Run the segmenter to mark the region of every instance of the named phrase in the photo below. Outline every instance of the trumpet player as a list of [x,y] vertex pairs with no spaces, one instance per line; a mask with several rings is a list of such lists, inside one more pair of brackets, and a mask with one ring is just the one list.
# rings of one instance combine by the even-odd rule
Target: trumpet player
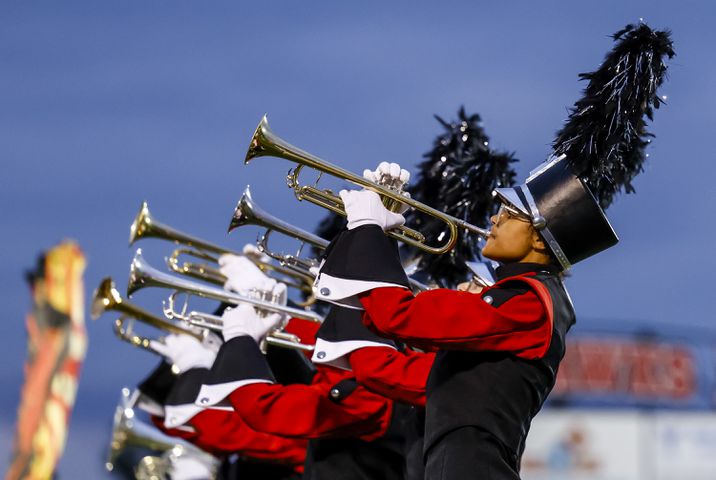
[[[428,379],[424,452],[427,480],[468,479],[519,479],[520,461],[532,418],[537,414],[554,385],[559,364],[565,353],[565,336],[575,321],[575,311],[561,279],[571,266],[615,245],[619,241],[603,210],[620,191],[633,191],[632,177],[643,169],[646,146],[650,141],[644,122],[663,101],[656,93],[667,71],[665,59],[674,55],[669,31],[654,31],[644,23],[628,26],[614,35],[615,46],[597,70],[580,76],[590,81],[553,144],[553,154],[519,186],[494,189],[502,207],[491,219],[492,227],[481,254],[499,263],[496,283],[487,289],[465,284],[456,290],[438,289],[412,295],[398,258],[396,245],[382,233],[404,222],[401,213],[386,210],[377,194],[367,190],[340,192],[347,216],[347,229],[331,244],[315,284],[318,298],[335,302],[351,301],[365,310],[362,322],[383,336],[439,350]],[[397,164],[386,172],[396,180],[403,173]]]
[[392,422],[401,426],[397,433],[403,442],[402,449],[404,468],[403,477],[407,480],[423,480],[422,457],[422,426],[424,414],[426,381],[436,354],[419,352],[395,341],[388,341],[367,329],[361,322],[361,311],[333,306],[318,333],[313,359],[316,364],[331,365],[351,372],[356,382],[372,392],[381,395],[394,401]]
[[[491,218],[493,229],[481,254],[502,264],[497,271],[498,281],[493,287],[484,289],[463,283],[457,290],[437,289],[413,295],[407,288],[394,243],[382,233],[403,223],[402,214],[387,211],[376,193],[368,191],[342,191],[341,196],[345,203],[348,222],[346,231],[336,239],[321,269],[316,286],[320,296],[335,301],[355,294],[365,310],[362,321],[379,334],[417,346],[439,350],[428,381],[426,424],[424,450],[427,479],[483,478],[488,479],[518,479],[519,460],[531,418],[537,412],[553,384],[558,364],[564,353],[564,336],[574,321],[574,311],[558,274],[563,270],[529,215],[508,200],[516,198],[507,192],[499,213]],[[401,169],[394,165],[390,174],[397,176]]]
[[[251,306],[241,306],[224,314],[223,335],[226,340],[217,357],[207,384],[203,386],[197,404],[217,404],[226,398],[251,427],[264,432],[292,437],[310,438],[305,477],[310,479],[339,478],[343,479],[404,478],[404,434],[402,430],[402,404],[424,405],[425,382],[434,355],[398,351],[395,343],[378,336],[363,327],[359,318],[353,316],[352,328],[339,319],[354,315],[352,311],[336,307],[328,315],[318,332],[313,357],[317,370],[311,385],[279,385],[274,382],[272,374],[258,348],[261,338],[282,321],[279,315],[273,314],[261,317]],[[269,285],[253,264],[246,262],[240,271],[245,273],[238,282],[256,277],[257,284]],[[250,284],[238,284],[235,288],[252,289]]]
[[[153,348],[164,355],[167,365],[171,364],[181,372],[172,383],[164,398],[163,415],[152,414],[152,422],[165,433],[188,441],[208,452],[223,459],[237,453],[240,459],[226,463],[222,468],[225,478],[255,478],[259,476],[265,479],[287,480],[300,478],[305,457],[306,441],[299,439],[291,439],[258,432],[252,429],[232,409],[223,407],[203,408],[194,404],[194,400],[204,379],[215,359],[217,351],[210,342],[201,342],[190,336],[170,333],[162,342],[154,342]],[[143,384],[146,391],[150,382],[146,380]]]

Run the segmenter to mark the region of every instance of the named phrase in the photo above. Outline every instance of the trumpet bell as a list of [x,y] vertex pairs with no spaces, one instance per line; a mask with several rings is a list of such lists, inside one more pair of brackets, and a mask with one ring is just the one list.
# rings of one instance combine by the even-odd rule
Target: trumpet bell
[[[111,277],[103,279],[94,294],[91,306],[92,319],[96,319],[108,310],[119,311],[124,316],[115,322],[115,333],[122,339],[134,345],[152,350],[150,339],[131,334],[131,328],[125,328],[125,317],[130,317],[159,329],[172,333],[189,335],[200,341],[204,341],[204,335],[179,326],[167,320],[158,317],[131,303],[124,301],[116,288]],[[144,261],[140,253],[139,262]]]
[[124,388],[114,414],[112,433],[106,460],[105,466],[108,471],[113,471],[116,460],[128,448],[147,448],[152,450],[165,451],[173,448],[178,443],[137,418],[133,403],[132,395],[129,389]]
[[143,448],[173,456],[190,455],[195,457],[210,465],[216,465],[216,459],[197,447],[181,439],[171,437],[160,432],[153,426],[148,424],[137,417],[137,412],[134,407],[136,396],[127,388],[123,388],[121,393],[120,400],[115,410],[111,437],[105,464],[105,468],[109,471],[113,470],[117,460],[123,452],[130,448]]
[[237,228],[247,225],[254,225],[274,231],[310,244],[320,249],[324,249],[328,246],[329,242],[323,238],[294,226],[268,213],[253,200],[250,186],[247,186],[244,191],[234,211],[228,230],[230,232]]
[[251,224],[263,226],[263,222],[257,223],[256,221],[258,217],[254,213],[256,209],[251,195],[250,186],[247,186],[235,208],[229,225],[227,231],[228,234],[237,228]]
[[263,156],[281,156],[276,154],[282,153],[280,147],[281,143],[275,138],[268,125],[267,115],[265,113],[255,130],[249,145],[245,158],[244,163],[248,164],[252,159]]
[[116,309],[117,306],[122,303],[121,296],[115,287],[114,283],[110,277],[106,277],[101,282],[93,294],[93,298],[91,304],[91,318],[95,320],[108,310]]
[[147,286],[151,279],[151,277],[146,273],[152,269],[146,262],[142,254],[142,250],[138,248],[130,265],[130,271],[127,289],[126,290],[126,294],[129,298],[138,290]]
[[149,210],[147,201],[143,201],[138,213],[130,227],[130,231],[129,244],[131,245],[139,239],[153,236],[152,226],[154,221]]

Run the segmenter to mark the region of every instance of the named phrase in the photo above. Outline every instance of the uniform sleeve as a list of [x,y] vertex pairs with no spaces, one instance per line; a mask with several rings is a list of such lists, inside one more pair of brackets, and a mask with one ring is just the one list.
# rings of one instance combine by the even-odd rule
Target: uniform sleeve
[[236,412],[228,412],[213,410],[205,410],[197,414],[189,423],[197,430],[197,436],[194,443],[205,449],[214,449],[226,453],[240,453],[244,455],[259,459],[277,460],[283,463],[302,464],[305,458],[305,452],[307,444],[306,440],[281,437],[255,431],[248,426]]
[[372,393],[359,386],[340,399],[335,399],[330,396],[335,387],[340,390],[340,382],[315,380],[312,385],[283,385],[259,383],[247,385],[237,389],[230,394],[229,399],[233,407],[250,427],[259,431],[289,437],[312,438],[341,437],[358,437],[364,440],[371,440],[383,434],[389,423],[391,404],[389,400]]
[[186,440],[204,450],[218,456],[235,453],[259,459],[271,460],[292,465],[299,465],[303,463],[307,444],[306,440],[285,438],[258,432],[248,427],[238,414],[234,412],[207,409],[200,412],[190,419],[186,425],[192,428],[172,429],[165,428],[160,419],[153,419],[154,423],[166,434]]
[[513,296],[496,307],[487,302],[485,295],[442,289],[427,291],[414,296],[411,292],[402,288],[389,287],[374,289],[359,295],[367,314],[362,317],[365,324],[379,333],[419,347],[436,347],[441,349],[499,351],[511,352],[522,358],[529,359],[539,358],[546,353],[551,339],[552,327],[549,313],[538,296],[531,289]]
[[408,350],[401,352],[389,347],[368,347],[351,352],[349,359],[354,374],[359,383],[374,392],[394,400],[418,406],[425,406],[425,392],[427,379],[435,357],[435,353],[421,353]]

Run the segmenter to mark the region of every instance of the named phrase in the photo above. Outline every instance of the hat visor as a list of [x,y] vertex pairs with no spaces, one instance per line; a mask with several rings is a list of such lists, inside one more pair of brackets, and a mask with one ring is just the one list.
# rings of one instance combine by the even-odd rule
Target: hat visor
[[518,210],[526,216],[531,217],[529,210],[520,197],[517,192],[514,188],[508,187],[510,188],[498,188],[493,191],[494,195],[498,197],[501,202],[508,204]]

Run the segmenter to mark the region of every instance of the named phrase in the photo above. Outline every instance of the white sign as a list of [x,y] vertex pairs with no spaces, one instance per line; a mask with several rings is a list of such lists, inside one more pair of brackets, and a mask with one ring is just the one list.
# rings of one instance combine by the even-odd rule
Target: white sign
[[658,480],[713,480],[716,476],[716,415],[707,413],[660,413],[654,417],[654,421],[651,426],[652,430],[650,437],[654,448],[654,454],[651,460],[655,468],[654,478]]
[[550,410],[538,414],[531,427],[522,461],[521,477],[525,480],[634,480],[642,478],[640,455],[640,433],[644,428],[644,418],[633,412],[620,412],[597,410],[560,411]]

